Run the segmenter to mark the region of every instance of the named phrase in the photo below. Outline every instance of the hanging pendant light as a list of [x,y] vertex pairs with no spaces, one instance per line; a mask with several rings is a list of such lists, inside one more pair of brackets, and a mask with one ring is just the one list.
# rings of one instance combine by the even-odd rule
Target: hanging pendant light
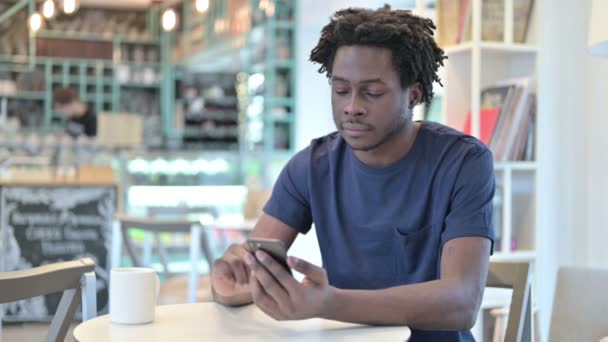
[[41,28],[43,19],[42,20],[42,16],[38,13],[36,12],[31,15],[28,21],[29,21],[29,26],[32,32],[36,32]]
[[195,5],[196,10],[200,13],[203,13],[207,11],[209,7],[209,0],[196,0]]
[[52,1],[54,0],[45,0],[45,1],[42,6],[42,13],[45,18],[48,19],[52,18],[55,14],[55,3]]
[[78,7],[78,1],[76,0],[63,0],[63,12],[66,14],[70,15],[76,12],[76,11]]
[[177,16],[175,12],[172,8],[169,8],[164,11],[162,15],[161,20],[162,28],[166,31],[171,31],[175,29],[177,22]]

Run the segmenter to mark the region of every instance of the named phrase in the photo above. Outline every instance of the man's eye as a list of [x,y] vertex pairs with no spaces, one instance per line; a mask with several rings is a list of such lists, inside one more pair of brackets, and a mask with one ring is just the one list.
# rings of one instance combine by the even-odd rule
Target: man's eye
[[380,93],[368,92],[367,95],[373,98],[377,98],[381,97],[384,93]]
[[335,90],[335,93],[338,95],[346,95],[348,94],[348,90],[337,90],[339,89]]

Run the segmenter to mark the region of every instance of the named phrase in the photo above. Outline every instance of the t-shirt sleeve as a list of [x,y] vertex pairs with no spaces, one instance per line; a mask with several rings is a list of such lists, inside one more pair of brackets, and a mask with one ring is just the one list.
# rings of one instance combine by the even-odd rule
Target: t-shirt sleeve
[[264,207],[264,212],[295,229],[300,233],[305,234],[310,230],[312,222],[312,216],[310,206],[309,186],[310,154],[310,147],[296,154],[287,164],[281,172],[274,186],[271,197]]
[[441,240],[442,247],[448,241],[455,238],[476,236],[489,238],[492,242],[492,252],[494,241],[494,233],[492,227],[492,214],[493,206],[492,202],[495,191],[495,180],[492,153],[487,149],[479,147],[471,149],[465,156],[457,175],[451,198],[450,208],[445,223],[445,229],[442,233]]

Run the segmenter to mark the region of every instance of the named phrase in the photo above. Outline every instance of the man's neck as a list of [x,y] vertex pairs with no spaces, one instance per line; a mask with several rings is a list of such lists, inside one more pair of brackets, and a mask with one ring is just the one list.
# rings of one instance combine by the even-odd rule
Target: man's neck
[[368,151],[364,151],[358,150],[354,151],[355,155],[359,161],[371,167],[384,167],[390,165],[406,156],[410,151],[416,139],[421,123],[408,121],[401,131],[397,132],[391,139],[385,142],[380,146]]

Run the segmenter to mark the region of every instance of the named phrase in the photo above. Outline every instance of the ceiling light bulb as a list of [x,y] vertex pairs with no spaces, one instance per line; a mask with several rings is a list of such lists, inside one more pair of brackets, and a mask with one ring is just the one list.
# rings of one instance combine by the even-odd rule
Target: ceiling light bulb
[[267,16],[272,17],[274,15],[275,11],[275,5],[273,3],[269,3],[266,8],[266,12]]
[[47,0],[43,3],[42,10],[43,16],[48,19],[53,17],[55,13],[55,5],[53,1],[54,0]]
[[76,11],[77,5],[77,4],[76,0],[64,0],[63,5],[63,10],[65,14],[72,14]]
[[196,0],[195,6],[197,11],[201,13],[205,12],[208,10],[209,6],[209,0]]
[[168,9],[163,12],[162,17],[162,26],[165,31],[171,31],[175,28],[177,20],[176,14],[174,10],[172,9]]
[[34,32],[38,31],[41,28],[42,24],[42,16],[38,13],[33,13],[29,19],[29,23],[30,29]]

